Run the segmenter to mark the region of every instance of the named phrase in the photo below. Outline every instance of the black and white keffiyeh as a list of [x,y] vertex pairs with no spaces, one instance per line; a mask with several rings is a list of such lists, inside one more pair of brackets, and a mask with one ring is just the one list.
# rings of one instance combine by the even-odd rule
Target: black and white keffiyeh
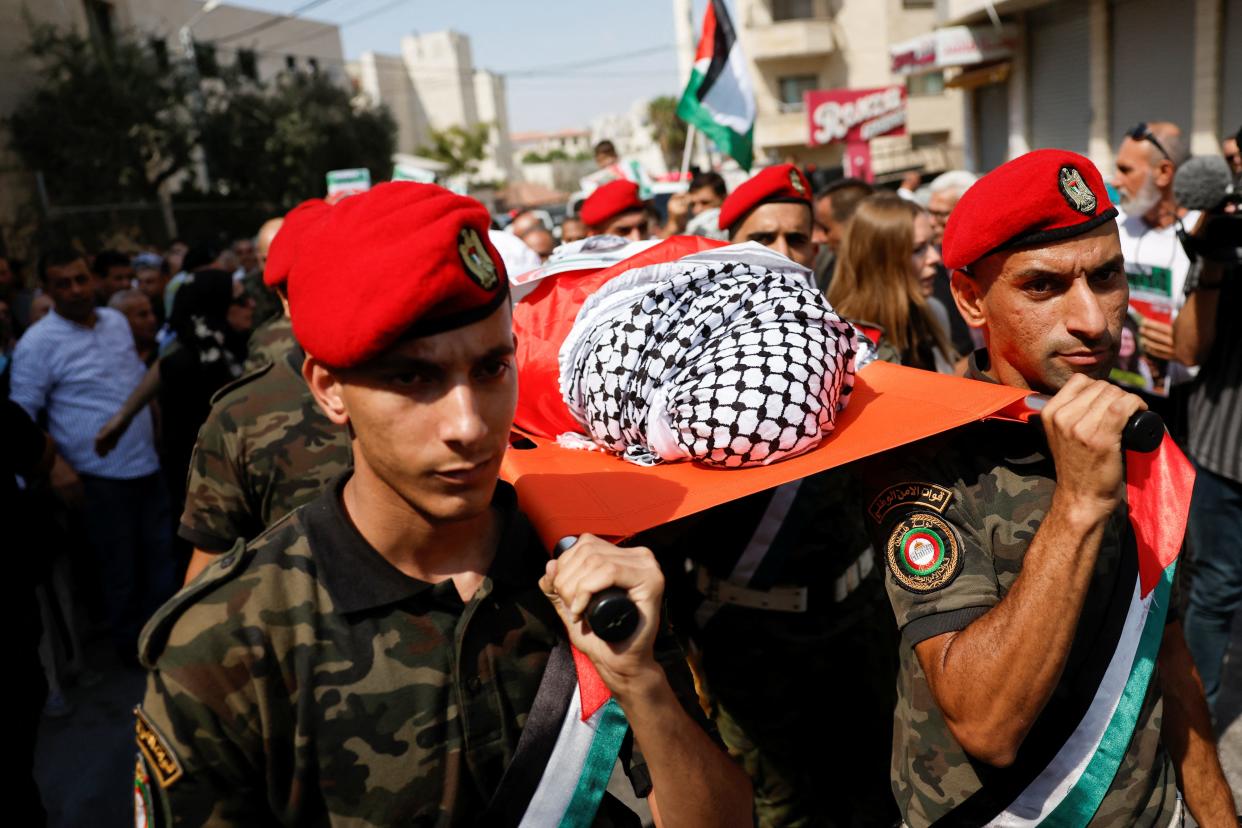
[[809,271],[754,243],[706,251],[674,262],[637,269],[613,279],[585,303],[559,353],[561,391],[569,409],[595,444],[641,464],[686,458],[729,469],[771,463],[810,450],[833,430],[837,414],[847,403],[862,337],[832,311],[822,293],[810,286]]

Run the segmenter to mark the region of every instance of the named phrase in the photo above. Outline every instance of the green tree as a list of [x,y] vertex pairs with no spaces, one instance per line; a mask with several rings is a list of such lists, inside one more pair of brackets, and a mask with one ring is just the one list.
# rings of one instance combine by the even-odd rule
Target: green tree
[[397,126],[385,108],[356,107],[348,92],[323,75],[285,73],[267,86],[256,85],[237,72],[228,72],[207,102],[201,137],[215,191],[229,198],[271,205],[274,210],[286,210],[304,199],[324,195],[328,170],[366,166],[375,182],[387,179],[391,171]]
[[423,156],[447,164],[448,168],[443,175],[450,177],[461,174],[472,175],[477,171],[478,163],[485,158],[491,124],[482,123],[471,127],[451,126],[443,130],[430,130],[429,143],[419,148],[418,153]]
[[679,170],[687,136],[687,126],[676,114],[678,100],[670,96],[661,96],[651,100],[648,105],[648,117],[653,136],[660,148],[669,170]]
[[188,103],[189,83],[182,74],[161,67],[152,53],[131,39],[120,36],[105,49],[78,34],[30,22],[30,54],[40,66],[40,83],[17,107],[7,121],[13,148],[28,168],[41,173],[53,204],[83,204],[125,201],[155,201],[161,183],[189,168],[195,135]]

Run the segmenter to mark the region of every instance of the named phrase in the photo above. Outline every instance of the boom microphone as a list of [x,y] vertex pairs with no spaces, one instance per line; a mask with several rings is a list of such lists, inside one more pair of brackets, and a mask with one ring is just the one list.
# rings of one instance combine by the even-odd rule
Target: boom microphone
[[1209,211],[1219,208],[1232,192],[1232,175],[1228,164],[1222,156],[1196,156],[1186,161],[1176,171],[1173,185],[1174,195],[1180,207],[1194,210]]

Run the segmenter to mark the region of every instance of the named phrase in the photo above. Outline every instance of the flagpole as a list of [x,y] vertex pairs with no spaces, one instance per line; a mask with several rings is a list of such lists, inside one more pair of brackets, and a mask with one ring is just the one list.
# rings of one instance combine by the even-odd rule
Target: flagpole
[[688,128],[687,135],[680,172],[679,181],[684,181],[689,170],[691,156],[697,131],[695,124],[690,124]]

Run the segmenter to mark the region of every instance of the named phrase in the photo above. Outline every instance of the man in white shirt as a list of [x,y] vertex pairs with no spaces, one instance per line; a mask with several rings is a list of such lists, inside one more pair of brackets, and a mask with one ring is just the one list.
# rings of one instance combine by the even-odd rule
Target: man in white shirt
[[148,409],[140,412],[112,451],[102,458],[95,452],[94,436],[143,378],[146,369],[137,354],[127,319],[115,309],[94,307],[93,282],[85,261],[76,251],[66,250],[46,254],[39,268],[44,290],[53,300],[54,310],[27,330],[14,351],[10,395],[33,419],[46,411],[48,430],[62,456],[82,480],[84,516],[97,561],[108,623],[119,655],[128,662],[136,661],[136,640],[143,622],[173,591],[176,572],[171,550],[170,507],[155,448],[152,418]]
[[1176,168],[1189,157],[1179,127],[1169,122],[1139,123],[1125,135],[1118,150],[1113,185],[1118,191],[1121,211],[1118,218],[1122,250],[1129,282],[1131,315],[1138,323],[1141,351],[1155,377],[1151,388],[1140,389],[1165,397],[1173,386],[1194,376],[1186,366],[1174,360],[1172,322],[1184,300],[1183,290],[1190,263],[1176,235],[1178,219],[1192,229],[1199,213],[1180,210],[1172,191]]

